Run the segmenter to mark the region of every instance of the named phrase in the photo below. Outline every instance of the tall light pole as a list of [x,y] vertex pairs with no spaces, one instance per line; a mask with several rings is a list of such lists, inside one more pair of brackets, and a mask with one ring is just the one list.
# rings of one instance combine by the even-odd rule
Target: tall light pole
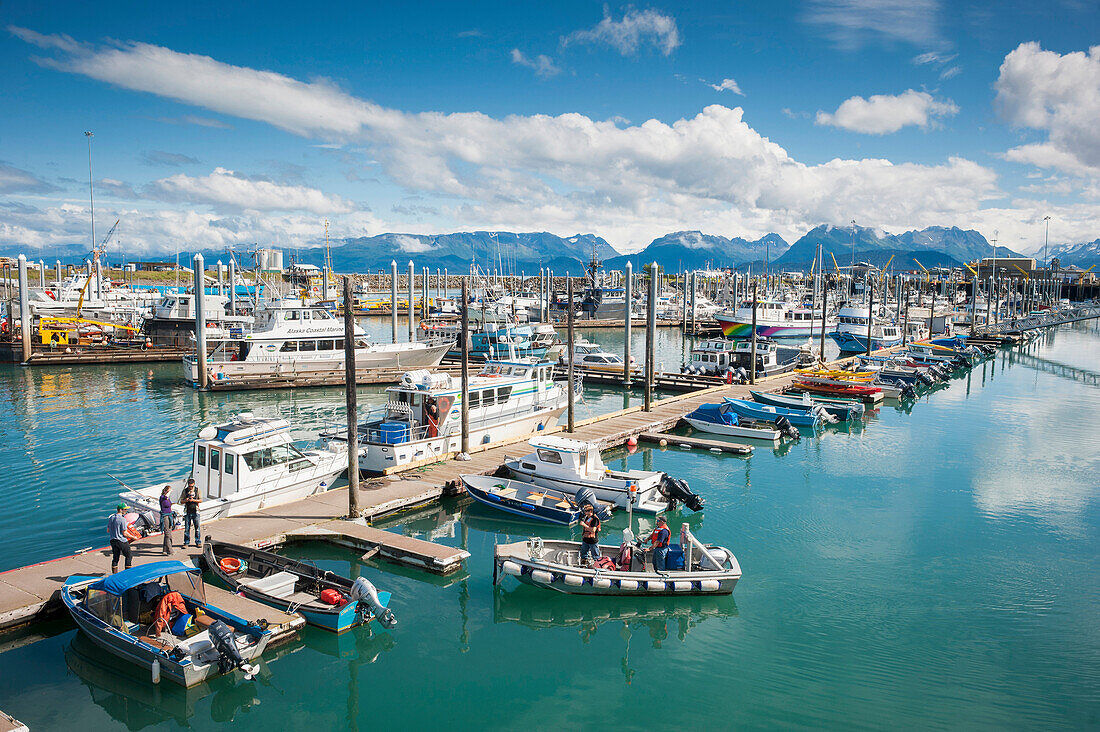
[[89,173],[89,191],[90,207],[91,229],[91,249],[95,250],[96,244],[94,222],[94,204],[93,187],[92,162],[91,141],[94,135],[92,131],[85,131],[85,135],[87,139],[88,147]]
[[[993,254],[991,274],[991,296],[993,296],[996,291],[996,245],[999,231],[995,229],[992,241]],[[998,303],[993,306],[997,320],[1000,320]]]

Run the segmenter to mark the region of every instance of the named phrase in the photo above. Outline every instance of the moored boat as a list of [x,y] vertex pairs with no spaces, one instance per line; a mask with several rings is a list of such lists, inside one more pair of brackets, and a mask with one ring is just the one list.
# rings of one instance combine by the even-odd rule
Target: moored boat
[[823,424],[835,422],[835,419],[819,406],[812,406],[808,409],[792,409],[782,406],[763,404],[759,402],[730,398],[724,400],[738,416],[755,420],[775,422],[780,417],[784,418],[795,426],[815,428]]
[[480,503],[511,514],[562,525],[571,525],[580,520],[582,504],[590,502],[602,521],[611,518],[611,503],[597,501],[590,491],[581,498],[561,491],[556,491],[516,480],[489,476],[473,475],[461,475],[461,480],[469,495]]
[[352,580],[315,566],[263,550],[213,540],[209,535],[203,543],[203,558],[208,568],[227,588],[244,596],[289,613],[298,612],[310,624],[339,633],[375,619],[388,629],[396,626],[396,618],[388,606],[392,593],[377,591],[373,584],[363,577]]
[[[284,419],[258,418],[249,413],[242,413],[229,422],[201,428],[191,451],[192,462],[189,473],[194,479],[202,500],[198,508],[201,523],[291,502],[328,489],[347,466],[346,442],[327,441],[323,448],[303,450],[296,447],[290,433],[292,424]],[[185,481],[181,478],[154,484],[140,490],[127,490],[119,494],[122,501],[138,512],[160,512],[159,499],[163,487],[168,484],[175,514],[182,515],[184,509],[179,504]]]
[[680,545],[670,545],[665,570],[655,570],[650,552],[643,552],[630,530],[624,531],[624,541],[619,547],[603,545],[599,547],[601,555],[609,561],[583,566],[580,557],[580,542],[541,539],[536,536],[526,541],[494,546],[494,585],[509,575],[526,584],[571,594],[600,595],[730,595],[742,574],[739,563],[730,550],[714,545],[704,545],[695,538],[685,524],[681,526]]
[[687,483],[659,471],[632,470],[616,471],[604,465],[597,444],[553,435],[532,439],[529,443],[536,450],[521,458],[505,458],[504,465],[511,474],[523,481],[575,495],[585,489],[591,489],[598,500],[606,501],[620,508],[632,507],[633,511],[656,513],[673,509],[680,501],[694,511],[702,510],[705,500],[690,491]]
[[819,406],[833,416],[843,421],[858,419],[864,414],[865,408],[861,402],[832,402],[822,399],[814,399],[807,393],[796,395],[750,391],[754,400],[763,404],[768,404],[785,407],[789,409],[809,409],[815,406]]
[[[730,404],[724,402],[715,404],[703,404],[683,417],[693,428],[710,433],[769,441],[778,444],[783,434],[777,425],[740,418]],[[798,434],[797,428],[791,427],[791,436]]]
[[[200,569],[178,561],[161,561],[138,566],[106,577],[70,576],[61,588],[61,599],[79,629],[101,648],[150,672],[154,683],[165,677],[185,687],[191,687],[215,676],[239,669],[249,678],[257,671],[249,662],[260,657],[271,638],[271,632],[207,603]],[[155,618],[170,593],[178,593],[180,605],[187,611],[166,619],[166,628],[157,633],[150,618]]]

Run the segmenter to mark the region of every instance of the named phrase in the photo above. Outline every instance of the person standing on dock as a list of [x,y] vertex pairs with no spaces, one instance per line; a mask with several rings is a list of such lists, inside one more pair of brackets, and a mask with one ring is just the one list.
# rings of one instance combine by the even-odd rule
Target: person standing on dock
[[601,525],[600,519],[596,515],[591,504],[585,503],[580,521],[582,528],[581,557],[581,565],[589,566],[600,557],[600,551],[598,545],[598,536]]
[[118,572],[118,564],[120,556],[125,556],[125,569],[130,569],[132,564],[132,553],[125,532],[127,525],[125,514],[127,506],[121,503],[116,505],[116,513],[110,516],[108,520],[108,528],[112,553],[111,574]]
[[173,552],[171,534],[173,527],[173,523],[172,502],[169,496],[170,489],[170,485],[166,485],[163,489],[159,501],[160,505],[161,523],[160,521],[163,538],[163,553],[170,556]]
[[188,477],[181,499],[185,509],[184,518],[184,533],[183,546],[186,547],[189,542],[191,528],[193,524],[195,537],[194,545],[197,549],[202,545],[199,518],[199,505],[202,499],[193,477]]
[[653,562],[654,570],[660,572],[666,571],[667,559],[671,536],[666,519],[662,516],[656,517],[657,527],[645,541],[651,542],[653,549]]

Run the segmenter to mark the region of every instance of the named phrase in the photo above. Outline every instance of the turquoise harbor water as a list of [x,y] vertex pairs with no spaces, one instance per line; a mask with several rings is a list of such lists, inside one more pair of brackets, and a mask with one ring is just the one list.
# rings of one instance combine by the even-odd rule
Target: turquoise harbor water
[[[230,719],[250,729],[422,728],[699,728],[987,728],[1078,729],[1100,726],[1100,504],[1100,389],[1083,377],[1100,365],[1100,328],[1093,323],[1062,327],[1028,346],[1008,350],[919,400],[910,410],[887,405],[850,430],[833,428],[780,451],[761,447],[751,458],[667,449],[608,452],[607,461],[661,469],[686,478],[709,501],[703,515],[674,514],[672,528],[687,520],[701,539],[731,547],[745,572],[731,598],[571,598],[513,583],[491,587],[492,545],[553,530],[509,521],[456,500],[401,516],[383,526],[471,551],[467,573],[444,579],[359,560],[342,550],[300,544],[292,552],[337,570],[364,575],[393,594],[400,625],[392,632],[363,629],[338,637],[313,629],[269,655],[264,674],[253,683],[224,678],[189,691],[150,682],[99,652],[64,621],[37,630],[45,637],[0,637],[0,707],[36,729],[214,729]],[[202,395],[177,383],[178,366],[164,366],[48,371],[7,368],[0,373],[0,431],[7,449],[0,458],[0,566],[5,569],[103,542],[103,525],[117,488],[107,473],[143,486],[177,470],[200,421],[219,419],[248,405],[259,414],[277,410],[308,426],[330,418],[340,390]],[[592,390],[587,397],[592,411],[622,407],[622,393]],[[680,341],[664,330],[658,360],[678,363]],[[361,400],[378,399],[379,389],[362,389]],[[611,346],[614,334],[588,335]]]

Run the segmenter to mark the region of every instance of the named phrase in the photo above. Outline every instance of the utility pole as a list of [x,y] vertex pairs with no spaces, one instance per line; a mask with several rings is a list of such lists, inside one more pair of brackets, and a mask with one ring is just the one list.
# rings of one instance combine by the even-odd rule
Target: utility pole
[[415,269],[411,259],[408,264],[408,279],[407,283],[408,309],[408,339],[410,343],[415,340],[414,333],[415,324],[414,289]]
[[396,344],[398,340],[397,335],[397,313],[398,309],[397,304],[397,265],[395,260],[391,260],[391,328],[392,342]]
[[469,330],[468,295],[468,280],[464,275],[461,280],[461,326],[460,341],[461,363],[461,411],[461,453],[469,455]]
[[568,302],[567,319],[567,350],[568,354],[567,369],[567,431],[573,434],[575,426],[575,398],[573,389],[574,375],[574,356],[575,332],[573,298],[573,281],[570,276],[567,280],[567,298]]
[[628,260],[625,266],[624,299],[626,304],[625,313],[625,324],[624,333],[625,337],[624,346],[624,387],[629,388],[631,383],[631,366],[630,362],[631,358],[632,300],[632,263]]
[[644,411],[649,412],[652,407],[652,396],[654,376],[654,356],[656,321],[657,280],[659,270],[657,262],[653,261],[650,266],[649,293],[648,293],[646,330],[645,383]]
[[757,310],[758,306],[757,295],[757,287],[758,283],[754,280],[752,284],[752,308],[751,331],[750,376],[750,384],[755,385],[757,346]]

